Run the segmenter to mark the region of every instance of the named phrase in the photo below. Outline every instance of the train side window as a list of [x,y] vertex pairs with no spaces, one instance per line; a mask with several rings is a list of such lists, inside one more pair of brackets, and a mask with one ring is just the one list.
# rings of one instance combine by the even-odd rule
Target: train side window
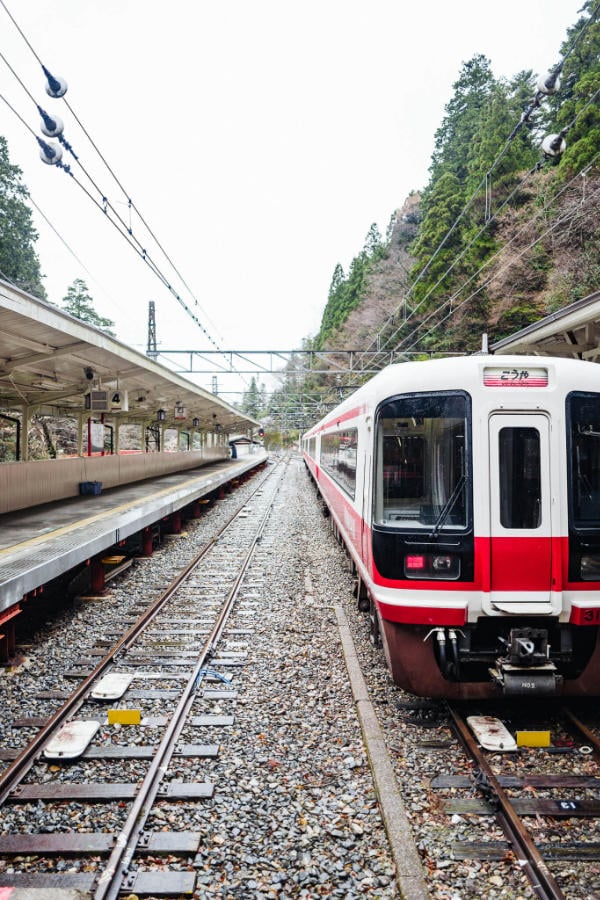
[[500,519],[503,527],[509,529],[535,529],[541,525],[541,478],[540,433],[535,427],[505,427],[500,430],[499,436]]
[[321,441],[320,465],[340,486],[350,497],[354,498],[356,489],[356,468],[358,441],[358,432],[357,428],[353,428],[322,435]]

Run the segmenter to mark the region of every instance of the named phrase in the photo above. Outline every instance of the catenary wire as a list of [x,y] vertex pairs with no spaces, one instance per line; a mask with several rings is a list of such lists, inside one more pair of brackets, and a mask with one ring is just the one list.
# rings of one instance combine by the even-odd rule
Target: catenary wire
[[[522,186],[526,179],[541,168],[542,163],[538,162],[517,185],[493,215],[484,224],[455,258],[445,271],[416,306],[412,309],[409,315],[395,331],[387,337],[382,349],[387,348],[394,338],[416,314],[431,295],[452,271],[481,235],[498,216]],[[600,94],[600,88],[592,96],[567,126],[560,133],[562,137],[574,126],[577,121],[595,101]],[[467,280],[466,284],[475,279],[489,262],[489,261],[481,266],[479,270]],[[446,301],[442,301],[442,307],[446,305]],[[465,285],[457,291],[460,293]],[[389,323],[389,318],[383,327]],[[429,321],[429,315],[425,321]],[[408,298],[408,294],[404,301]]]
[[[180,304],[217,350],[224,352],[180,295],[171,284],[169,279],[164,275],[134,234],[131,226],[125,222],[104,193],[92,178],[66,141],[61,141],[102,198],[102,206],[77,182],[87,195],[106,215],[109,208],[122,227],[118,229],[122,236],[132,238],[128,242],[147,263],[163,284]],[[65,104],[86,137],[127,199],[129,208],[134,210],[161,252],[194,301],[195,305],[202,309],[189,286],[127,192],[69,103],[65,99]],[[41,59],[5,4],[4,0],[0,0],[0,4],[5,11],[46,75],[49,74]],[[39,106],[27,88],[2,54],[0,56],[39,111]]]
[[[519,236],[525,225],[513,235],[510,241],[489,258],[474,275],[470,276],[455,292],[435,309],[431,311],[413,332],[411,338],[432,319],[450,305],[452,310],[441,320],[437,322],[408,347],[404,347],[402,342],[396,346],[395,350],[399,352],[411,350],[436,327],[441,324],[490,284],[491,277],[478,286],[472,293],[457,304],[453,305],[455,300],[463,291],[473,281],[504,252]],[[518,252],[516,258],[521,258],[549,234],[573,217],[568,210],[564,215],[559,215],[541,234]],[[585,168],[579,172],[551,198],[531,221],[540,218],[562,193],[566,192],[578,178],[592,166],[600,156],[600,151]],[[588,198],[588,203],[592,203],[594,199],[600,197],[600,188]],[[510,262],[501,267],[497,274],[509,268],[514,262]]]
[[[405,305],[419,282],[428,270],[477,197],[480,193],[482,186],[486,185],[489,177],[508,151],[510,145],[523,125],[528,121],[533,111],[540,105],[540,101],[544,94],[538,90],[528,110],[523,114],[506,141],[504,147],[500,152],[444,237],[426,264],[420,272],[404,297],[401,305]],[[551,77],[556,77],[561,72],[565,62],[577,45],[600,11],[600,2],[598,2],[588,18],[568,48],[559,64],[553,69]],[[370,350],[375,344],[379,345],[382,332],[393,319],[402,306],[398,306],[395,311],[383,324],[366,350]],[[426,299],[439,282],[430,290],[422,302]],[[440,280],[446,277],[446,272]]]

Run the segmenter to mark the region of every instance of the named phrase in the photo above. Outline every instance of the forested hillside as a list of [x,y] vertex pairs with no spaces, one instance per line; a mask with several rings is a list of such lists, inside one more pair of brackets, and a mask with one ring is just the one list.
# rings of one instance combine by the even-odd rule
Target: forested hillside
[[435,137],[427,185],[394,214],[387,235],[382,239],[373,227],[347,273],[336,266],[315,347],[391,347],[413,352],[477,350],[484,330],[494,341],[597,289],[599,280],[598,156],[600,152],[600,26],[592,12],[596,0],[586,0],[579,20],[570,29],[561,48],[561,64],[541,86],[537,79],[547,73],[518,72],[510,81],[494,77],[489,60],[479,54],[462,65]]

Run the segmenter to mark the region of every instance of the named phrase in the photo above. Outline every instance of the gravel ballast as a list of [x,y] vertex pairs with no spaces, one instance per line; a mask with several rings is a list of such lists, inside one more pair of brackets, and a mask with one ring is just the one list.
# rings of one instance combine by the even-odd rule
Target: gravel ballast
[[[243,662],[227,671],[238,697],[212,703],[210,712],[236,716],[233,726],[189,729],[182,741],[221,745],[215,759],[181,759],[173,763],[167,777],[178,780],[207,780],[215,785],[213,798],[202,803],[161,803],[151,814],[147,829],[200,832],[199,854],[180,864],[197,872],[195,898],[279,898],[358,897],[391,898],[420,896],[417,873],[398,864],[397,830],[414,840],[429,895],[437,900],[528,898],[536,896],[515,863],[452,859],[452,841],[504,838],[492,819],[444,815],[430,785],[434,775],[469,771],[442,711],[419,715],[406,708],[415,700],[392,684],[381,650],[371,647],[364,615],[357,612],[348,560],[333,535],[301,458],[292,456],[266,528],[243,583],[238,604],[227,627],[221,652],[239,654]],[[109,628],[117,634],[121,621],[144,601],[151,601],[169,573],[175,574],[207,539],[216,524],[257,487],[254,479],[218,503],[198,521],[187,523],[185,535],[168,541],[152,558],[136,564],[125,577],[111,584],[104,603],[78,603],[45,625],[26,652],[26,662],[16,670],[0,673],[0,720],[5,746],[19,746],[24,736],[10,725],[15,716],[49,715],[57,706],[35,698],[38,692],[69,688],[68,681],[56,679],[87,653]],[[394,772],[401,798],[397,819],[383,816],[379,798],[387,789],[372,776],[373,750],[366,747],[362,729],[373,709],[377,715],[378,753],[390,755],[387,773]],[[0,809],[0,832],[30,831],[33,807],[15,805]],[[352,692],[342,638],[350,640],[365,681],[367,697]],[[593,898],[597,871],[585,888],[577,865],[572,865],[570,898]],[[77,830],[91,830],[83,811],[75,819]],[[58,831],[74,826],[66,820],[52,822]],[[424,749],[425,738],[440,743],[441,749]],[[207,712],[200,700],[192,715]],[[368,704],[368,716],[360,715],[362,703]]]

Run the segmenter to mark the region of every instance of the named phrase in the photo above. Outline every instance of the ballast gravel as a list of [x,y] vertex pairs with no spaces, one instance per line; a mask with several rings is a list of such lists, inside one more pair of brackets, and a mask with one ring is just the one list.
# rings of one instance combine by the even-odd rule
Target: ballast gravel
[[[453,859],[449,845],[456,840],[503,840],[492,819],[445,815],[430,785],[435,774],[469,772],[440,706],[415,712],[412,699],[392,684],[381,651],[370,646],[365,617],[357,612],[347,557],[336,542],[301,459],[293,455],[224,636],[223,652],[245,655],[226,672],[237,699],[197,700],[191,714],[215,713],[235,716],[233,726],[185,729],[181,743],[218,743],[221,751],[215,759],[180,758],[172,761],[166,780],[212,782],[214,797],[201,803],[163,801],[151,812],[147,830],[200,832],[199,852],[192,858],[170,859],[167,864],[196,872],[195,900],[255,898],[397,898],[401,896],[342,652],[334,607],[345,608],[370,694],[386,738],[432,898],[446,900],[473,898],[527,900],[536,895],[513,863]],[[37,698],[41,691],[69,690],[73,685],[65,675],[109,632],[115,638],[164,585],[166,572],[176,574],[256,483],[253,479],[216,504],[200,519],[186,524],[184,535],[168,540],[151,559],[140,561],[122,578],[112,582],[102,602],[77,602],[49,620],[28,642],[23,663],[14,670],[0,670],[0,725],[3,747],[22,747],[26,732],[12,726],[16,717],[48,716],[61,704]],[[119,826],[126,812],[122,805],[101,813],[82,803],[48,807],[41,803],[0,807],[0,833],[28,832],[44,816],[47,831],[86,831]],[[112,762],[104,767],[106,780],[142,779],[145,764]],[[573,899],[596,897],[598,868],[584,888],[577,865],[566,876]],[[102,731],[102,740],[118,743],[156,742],[153,733],[138,734],[113,726]],[[144,714],[159,715],[160,703],[141,701]],[[77,780],[76,767],[64,769],[60,778]],[[26,860],[23,870],[36,870],[35,860]],[[102,766],[94,766],[94,780],[102,779]],[[427,737],[442,746],[428,749]]]

